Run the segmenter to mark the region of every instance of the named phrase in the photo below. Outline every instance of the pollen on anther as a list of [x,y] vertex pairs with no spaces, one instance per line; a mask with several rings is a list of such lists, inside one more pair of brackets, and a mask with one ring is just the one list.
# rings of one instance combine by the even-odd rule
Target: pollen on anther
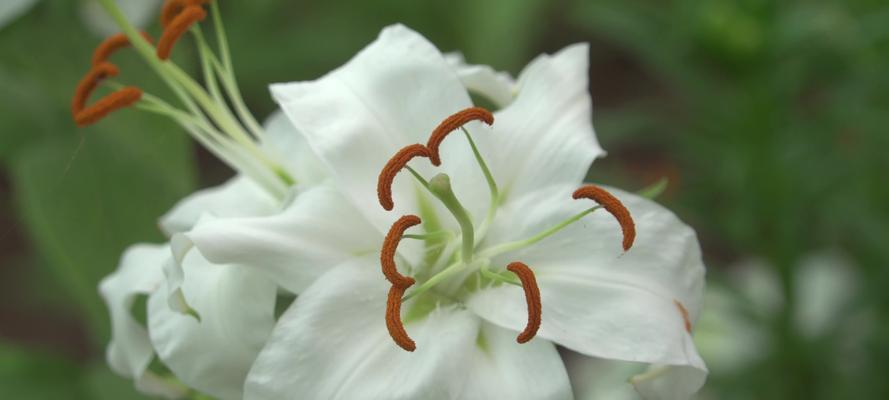
[[524,292],[527,306],[528,316],[528,321],[525,328],[517,337],[517,343],[525,343],[531,340],[535,336],[541,324],[542,312],[541,296],[534,273],[526,264],[519,262],[512,262],[506,268],[520,278]]
[[692,333],[692,325],[690,321],[689,312],[681,302],[675,299],[673,301],[675,305],[678,309],[682,317],[684,322],[684,326],[687,333]]
[[494,115],[489,111],[480,107],[471,107],[458,112],[448,117],[438,125],[428,139],[426,147],[431,151],[430,159],[433,165],[439,166],[441,163],[439,148],[445,137],[453,131],[474,120],[482,121],[488,125],[492,125],[494,121]]
[[80,127],[90,125],[100,120],[115,111],[133,104],[141,99],[143,91],[135,87],[125,87],[107,95],[90,106],[84,109],[75,115],[75,123]]
[[201,6],[211,1],[209,0],[167,0],[162,7],[160,14],[160,18],[161,26],[165,28],[188,6]]
[[423,157],[430,158],[430,151],[423,144],[412,144],[401,149],[388,161],[379,174],[377,187],[378,199],[382,207],[388,211],[393,209],[394,205],[392,197],[392,185],[395,177],[414,157]]
[[[92,65],[95,66],[107,61],[110,56],[117,51],[130,45],[130,40],[123,32],[110,36],[97,46],[94,52],[92,60]],[[141,32],[141,34],[150,44],[154,41],[147,32]]]
[[392,225],[383,242],[381,253],[381,261],[382,271],[388,281],[395,285],[405,287],[411,286],[414,282],[414,279],[400,274],[397,270],[395,259],[397,248],[406,229],[421,223],[421,219],[415,215],[405,215],[400,218]]
[[88,99],[101,81],[109,77],[113,77],[119,75],[119,70],[115,65],[106,62],[95,66],[83,77],[76,87],[74,95],[72,99],[72,116],[76,117],[86,106]]
[[401,320],[400,312],[402,299],[405,291],[409,286],[400,286],[393,284],[388,293],[386,312],[386,324],[390,335],[396,344],[407,351],[412,352],[416,349],[416,344],[410,337],[406,331]]
[[595,185],[586,185],[573,192],[573,199],[587,198],[597,202],[617,220],[621,227],[623,236],[622,246],[624,251],[630,250],[634,242],[636,233],[634,221],[629,211],[620,200],[607,191]]
[[156,50],[157,56],[162,60],[167,60],[170,56],[173,47],[180,37],[184,33],[196,22],[201,21],[206,17],[206,13],[202,7],[195,5],[189,5],[177,14],[175,18],[167,24],[158,43]]

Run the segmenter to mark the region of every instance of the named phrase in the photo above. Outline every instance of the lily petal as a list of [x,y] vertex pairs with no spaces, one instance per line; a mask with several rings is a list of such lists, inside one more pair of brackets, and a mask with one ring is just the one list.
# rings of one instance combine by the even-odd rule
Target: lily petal
[[[542,322],[538,336],[555,342],[572,350],[592,357],[689,367],[698,374],[695,379],[685,378],[675,384],[693,383],[702,384],[707,371],[694,346],[689,331],[700,312],[704,273],[699,247],[694,231],[665,209],[651,201],[614,189],[609,190],[626,205],[633,215],[638,233],[634,246],[626,254],[621,254],[621,232],[614,219],[605,212],[597,211],[553,236],[525,250],[508,253],[494,259],[494,265],[506,265],[507,261],[522,260],[536,272],[542,300]],[[528,237],[592,205],[570,200],[571,188],[565,188],[532,194],[504,208],[503,220],[512,221],[508,230],[503,227],[493,229],[490,237],[506,240]],[[470,298],[468,307],[486,319],[500,326],[520,331],[526,323],[526,307],[522,289],[509,285],[482,289]],[[692,394],[700,386],[683,388]]]
[[[300,132],[304,133],[314,151],[327,165],[337,183],[373,225],[383,233],[387,231],[395,215],[415,213],[417,188],[408,174],[396,180],[392,190],[396,209],[391,213],[384,211],[376,202],[376,186],[378,175],[389,159],[402,147],[416,143],[425,143],[431,132],[444,118],[471,105],[468,94],[451,68],[437,49],[419,34],[401,25],[394,25],[384,29],[378,38],[343,66],[315,81],[271,85],[272,95]],[[461,177],[452,181],[455,193],[472,213],[482,213],[487,204],[487,194],[478,188],[485,188],[484,178],[475,163],[467,143],[455,139],[444,142],[442,150],[443,166],[438,171]],[[428,178],[432,176],[431,164],[424,160],[418,160],[411,165]]]
[[294,293],[299,293],[332,266],[360,254],[377,254],[383,236],[365,221],[364,217],[337,191],[329,186],[321,185],[298,194],[282,213],[264,217],[209,219],[197,224],[191,231],[175,236],[173,242],[188,248],[193,246],[210,261],[217,264],[241,264],[262,270],[282,287]]
[[526,399],[530,400],[555,399],[573,399],[572,391],[564,363],[560,358],[555,346],[550,341],[538,340],[520,345],[516,343],[515,332],[484,322],[476,340],[476,348],[469,350],[472,356],[466,368],[471,370],[460,398],[469,399]]
[[154,350],[150,342],[148,332],[131,314],[131,309],[138,295],[145,295],[157,292],[163,281],[162,265],[170,256],[169,246],[163,245],[140,244],[132,246],[125,251],[118,269],[100,282],[99,290],[110,311],[112,326],[112,338],[107,349],[107,360],[111,368],[119,375],[134,379],[136,387],[144,393],[171,398],[179,397],[185,393],[181,388],[166,383],[147,369],[154,356]]
[[182,290],[187,301],[201,317],[200,322],[192,316],[176,312],[169,307],[164,291],[157,291],[151,297],[148,304],[148,317],[150,338],[161,359],[180,380],[192,388],[221,399],[238,399],[242,397],[243,383],[249,369],[265,342],[275,323],[274,312],[276,297],[276,285],[272,280],[256,271],[240,266],[211,264],[197,252],[190,252],[184,261],[185,280]]
[[644,364],[596,358],[583,355],[564,348],[560,348],[560,353],[570,378],[575,400],[598,400],[602,399],[615,400],[633,400],[641,398],[635,390],[633,386],[629,381],[631,377],[645,370]]
[[516,198],[544,187],[561,184],[579,185],[594,159],[605,154],[596,138],[592,125],[592,105],[588,87],[588,44],[576,44],[568,47],[553,55],[542,55],[529,64],[520,75],[516,98],[509,106],[497,112],[493,128],[496,141],[495,155],[491,167],[498,182],[511,197]]
[[270,215],[280,210],[279,202],[264,189],[247,177],[239,175],[218,186],[201,190],[181,200],[161,218],[159,224],[163,232],[168,236],[187,231],[193,227],[204,214],[216,217],[241,217]]
[[244,399],[289,399],[295,394],[307,398],[330,399],[376,399],[455,398],[462,390],[469,353],[462,350],[474,347],[480,320],[467,311],[450,308],[440,308],[419,321],[405,325],[419,348],[414,354],[405,351],[395,345],[387,332],[384,321],[386,300],[389,284],[383,279],[373,258],[352,261],[335,268],[323,276],[300,296],[281,318],[247,378]]
[[475,65],[467,64],[461,53],[449,53],[445,55],[447,61],[456,72],[465,88],[471,92],[479,94],[483,96],[501,108],[505,107],[511,103],[515,97],[517,86],[515,81],[512,76],[505,72],[496,71],[492,67],[485,65]]
[[297,131],[286,115],[282,111],[278,110],[271,115],[265,122],[264,126],[265,134],[262,138],[262,149],[279,162],[296,181],[297,185],[304,186],[312,186],[320,183],[328,178],[329,174],[321,161],[314,153],[307,143],[304,135]]
[[287,399],[297,393],[304,398],[347,399],[459,399],[511,398],[516,399],[570,399],[570,389],[564,368],[553,345],[543,341],[518,348],[513,333],[489,324],[481,324],[481,320],[464,310],[452,307],[439,307],[421,319],[404,325],[417,344],[417,351],[409,353],[396,346],[387,332],[384,320],[388,283],[382,277],[373,258],[351,260],[333,269],[304,292],[281,318],[247,379],[245,399]]

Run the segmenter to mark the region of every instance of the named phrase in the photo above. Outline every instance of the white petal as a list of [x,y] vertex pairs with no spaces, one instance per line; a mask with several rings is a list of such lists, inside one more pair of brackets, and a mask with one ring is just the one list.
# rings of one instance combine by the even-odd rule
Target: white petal
[[641,398],[629,381],[633,376],[645,370],[644,364],[603,359],[590,357],[562,348],[560,352],[571,381],[572,389],[576,400],[598,400],[602,399],[615,400],[631,400]]
[[543,187],[560,184],[580,184],[593,160],[604,153],[597,141],[592,125],[592,108],[588,85],[588,47],[585,43],[568,47],[553,55],[542,55],[527,66],[520,76],[518,94],[515,100],[507,107],[496,113],[493,128],[496,148],[490,149],[491,167],[499,183],[510,196],[517,197]]
[[[161,7],[162,0],[115,0],[129,22],[139,28],[147,26],[152,18],[156,16]],[[88,28],[95,33],[101,36],[106,36],[114,34],[120,31],[119,27],[96,0],[87,0],[82,7],[81,14]]]
[[447,61],[456,72],[462,83],[469,91],[483,96],[501,108],[510,104],[513,100],[516,93],[516,82],[509,73],[496,71],[492,67],[485,65],[475,65],[467,64],[462,54],[458,53],[449,53],[445,55]]
[[554,345],[550,341],[538,340],[523,344],[516,343],[516,333],[489,323],[482,323],[479,342],[485,343],[482,347],[477,347],[467,350],[473,355],[466,368],[471,369],[461,397],[468,399],[571,399],[572,395],[571,387],[565,367]]
[[377,230],[370,226],[348,201],[336,190],[328,186],[317,186],[297,195],[282,213],[265,217],[210,219],[197,224],[193,230],[174,237],[174,243],[180,240],[190,243],[208,259],[217,264],[241,264],[263,271],[281,286],[295,293],[299,293],[332,266],[360,254],[378,253],[383,237]]
[[[480,320],[467,311],[451,307],[436,309],[424,318],[404,325],[417,344],[416,352],[409,353],[396,346],[388,334],[384,322],[386,298],[389,287],[373,258],[343,264],[321,278],[297,299],[293,306],[283,315],[248,378],[245,399],[290,399],[296,394],[305,398],[332,399],[482,399],[497,398],[570,399],[566,374],[552,345],[546,342],[528,346],[515,344],[513,333],[492,326],[480,327]],[[478,347],[480,331],[486,352]]]
[[161,359],[182,382],[203,393],[224,399],[237,399],[242,397],[243,383],[249,369],[266,340],[274,325],[274,312],[277,287],[270,279],[254,270],[239,266],[211,264],[196,252],[191,252],[184,260],[185,279],[182,290],[188,303],[200,316],[200,321],[193,316],[176,312],[168,306],[166,293],[159,291],[152,295],[148,305],[149,313],[148,317],[150,337]]
[[278,160],[297,182],[298,185],[307,186],[312,186],[325,180],[329,175],[321,161],[313,152],[309,146],[303,134],[297,131],[286,115],[282,111],[278,110],[271,115],[264,124],[265,136],[263,137],[262,148],[276,160]]
[[264,189],[249,178],[244,176],[236,176],[222,185],[198,191],[180,201],[160,219],[160,227],[168,236],[191,229],[203,215],[218,217],[240,217],[270,215],[280,210],[279,202]]
[[37,0],[3,0],[0,4],[0,28],[1,28],[13,21],[28,11],[36,4]]
[[118,269],[112,274],[102,280],[99,286],[99,290],[110,311],[112,326],[112,338],[107,349],[107,360],[112,370],[122,376],[134,379],[136,387],[144,393],[173,398],[183,394],[179,388],[163,382],[148,370],[148,366],[155,355],[146,330],[131,314],[131,309],[135,300],[138,295],[147,295],[157,292],[163,280],[161,264],[171,257],[169,247],[165,245],[154,245],[142,244],[132,246],[125,251]]
[[[698,243],[694,232],[667,210],[652,202],[612,188],[612,193],[623,201],[635,219],[637,235],[633,248],[621,256],[621,231],[612,216],[600,210],[526,250],[509,253],[493,260],[495,266],[502,266],[511,261],[524,261],[536,272],[542,299],[542,322],[538,336],[593,357],[691,367],[707,371],[685,328],[685,320],[677,302],[687,309],[690,323],[694,323],[701,306],[704,272]],[[506,208],[498,218],[508,222],[509,229],[495,227],[491,237],[501,239],[528,237],[594,204],[571,200],[569,187],[531,195]],[[522,289],[509,285],[479,291],[469,300],[468,307],[491,322],[517,331],[523,328],[528,318]]]
[[[376,186],[379,173],[388,160],[402,147],[415,143],[426,143],[430,133],[444,118],[471,105],[468,95],[453,71],[436,48],[420,35],[401,25],[385,28],[378,38],[343,66],[315,81],[272,85],[271,90],[276,100],[297,128],[304,133],[315,153],[326,163],[340,187],[348,194],[353,202],[381,232],[387,231],[395,216],[416,212],[416,188],[410,176],[406,172],[395,181],[393,192],[396,209],[391,214],[384,211],[376,201]],[[452,138],[445,141],[441,149],[443,167],[434,171],[449,173],[458,196],[471,211],[482,212],[487,203],[484,180],[465,141]],[[434,174],[427,160],[416,160],[412,165],[429,179]]]

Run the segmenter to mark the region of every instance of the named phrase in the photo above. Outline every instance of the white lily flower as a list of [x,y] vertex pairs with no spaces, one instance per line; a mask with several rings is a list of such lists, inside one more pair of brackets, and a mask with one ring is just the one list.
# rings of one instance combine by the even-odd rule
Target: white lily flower
[[[552,56],[540,56],[522,72],[510,104],[495,114],[491,128],[472,122],[464,136],[446,139],[439,149],[441,167],[433,168],[423,160],[411,161],[410,174],[400,174],[391,188],[394,213],[386,212],[376,201],[386,204],[385,176],[393,176],[397,169],[380,173],[400,148],[425,140],[444,117],[472,106],[465,86],[439,51],[418,34],[402,26],[392,26],[344,66],[316,81],[274,85],[271,92],[333,176],[333,185],[321,185],[302,192],[280,216],[205,220],[173,238],[215,263],[244,265],[260,270],[299,297],[278,322],[248,376],[245,391],[246,399],[313,398],[572,398],[572,386],[556,344],[587,357],[653,364],[655,369],[634,379],[635,388],[653,398],[686,398],[703,384],[707,371],[689,334],[700,311],[704,270],[695,233],[663,207],[635,195],[609,188],[616,198],[600,196],[605,190],[587,188],[620,222],[586,200],[571,200],[594,158],[602,154],[591,125],[591,104],[587,88],[587,46],[574,45]],[[380,251],[384,240],[400,271],[380,273]],[[392,223],[410,213],[423,222],[393,250],[408,223]],[[431,156],[434,145],[415,145],[411,149]],[[418,283],[409,290],[402,272]],[[485,120],[484,112],[474,109],[467,112]],[[519,279],[504,269],[509,263]]]

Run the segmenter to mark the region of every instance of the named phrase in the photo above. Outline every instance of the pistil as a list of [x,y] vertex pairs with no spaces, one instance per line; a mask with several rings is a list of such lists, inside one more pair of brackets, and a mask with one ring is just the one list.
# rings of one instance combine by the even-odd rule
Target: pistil
[[429,181],[429,189],[438,198],[453,215],[461,228],[462,244],[461,258],[464,264],[468,264],[472,262],[474,243],[474,230],[471,219],[468,213],[456,197],[452,190],[449,177],[445,174],[438,174]]

